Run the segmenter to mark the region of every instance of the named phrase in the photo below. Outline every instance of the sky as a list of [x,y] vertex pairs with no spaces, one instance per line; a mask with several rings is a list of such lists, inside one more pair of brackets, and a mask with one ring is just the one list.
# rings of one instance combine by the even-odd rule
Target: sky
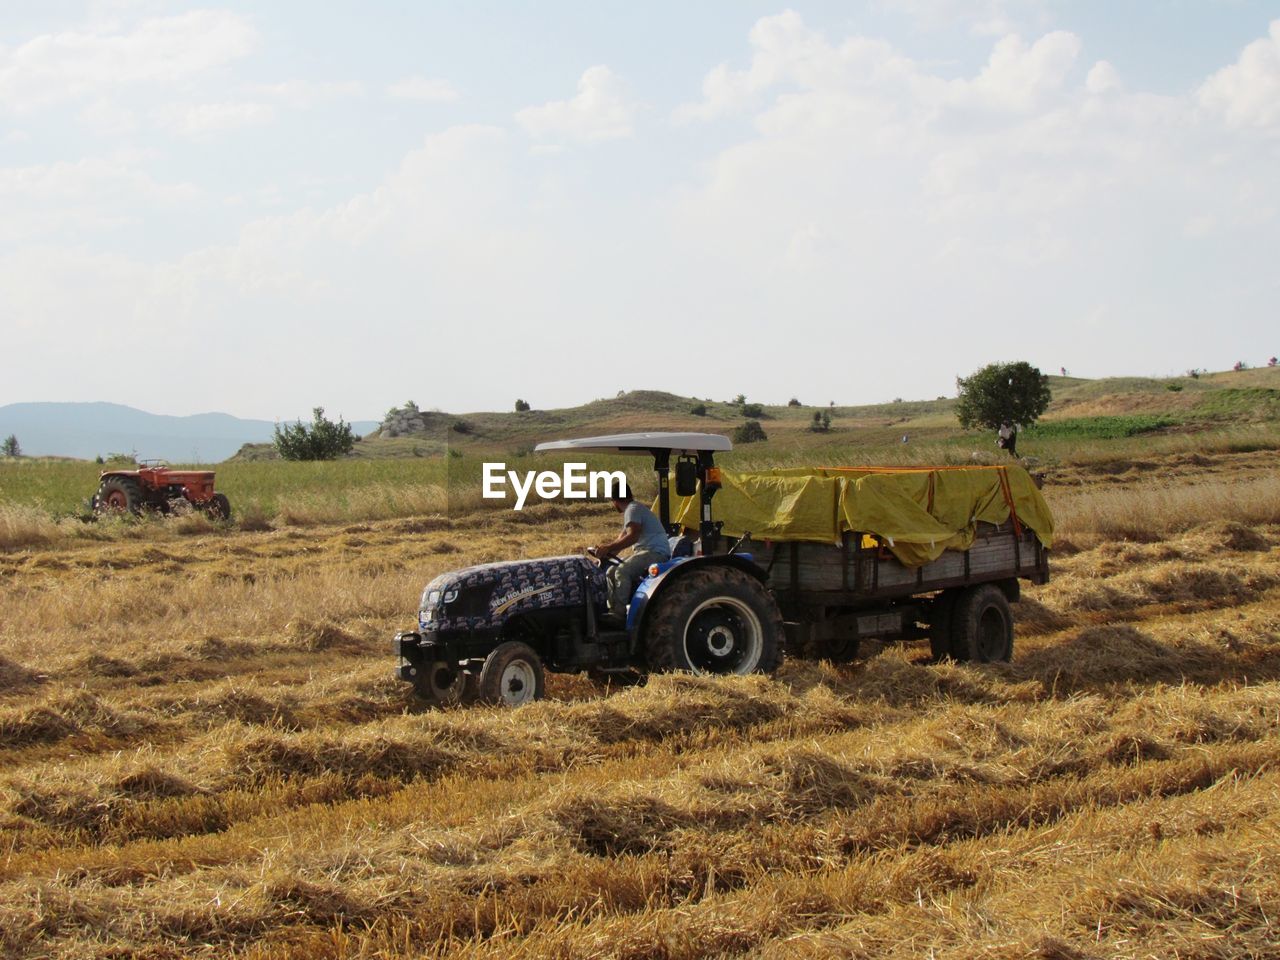
[[942,0],[622,2],[211,2],[0,0],[0,402],[108,400],[167,415],[217,411],[261,419],[293,419],[317,406],[350,419],[374,419],[403,402],[454,412],[510,408],[517,396],[544,410],[645,388],[704,398],[851,404],[955,395],[955,379],[994,361],[1020,360],[1079,376],[1162,375],[1266,362],[1280,344],[1280,0]]

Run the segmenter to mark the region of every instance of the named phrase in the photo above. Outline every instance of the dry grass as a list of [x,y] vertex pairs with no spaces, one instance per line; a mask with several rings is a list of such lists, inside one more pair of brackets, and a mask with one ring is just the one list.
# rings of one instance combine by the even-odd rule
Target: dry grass
[[1025,591],[1014,663],[983,668],[927,664],[927,651],[910,646],[846,667],[789,661],[777,678],[705,679],[670,675],[608,696],[581,677],[552,677],[547,701],[513,712],[490,708],[421,712],[391,675],[388,638],[411,617],[422,582],[439,571],[473,562],[564,551],[609,531],[617,519],[597,508],[540,507],[524,515],[426,516],[250,530],[127,524],[103,542],[48,533],[0,560],[0,956],[497,957],[1274,957],[1280,889],[1280,481],[1273,466],[1241,453],[1077,473],[1047,487],[1065,541],[1050,585]]

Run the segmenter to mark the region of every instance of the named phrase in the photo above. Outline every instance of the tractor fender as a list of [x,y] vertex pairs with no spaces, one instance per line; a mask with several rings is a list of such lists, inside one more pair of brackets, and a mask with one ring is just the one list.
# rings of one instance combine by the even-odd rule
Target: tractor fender
[[628,611],[627,628],[633,637],[638,637],[645,624],[645,617],[649,602],[669,584],[693,571],[711,566],[736,568],[754,577],[762,583],[767,583],[767,573],[752,561],[750,555],[734,554],[702,557],[679,558],[659,566],[659,573],[641,581],[633,595]]

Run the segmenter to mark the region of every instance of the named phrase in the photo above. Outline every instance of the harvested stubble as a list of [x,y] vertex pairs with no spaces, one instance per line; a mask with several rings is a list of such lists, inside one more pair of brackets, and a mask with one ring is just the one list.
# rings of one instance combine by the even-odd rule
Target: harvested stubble
[[1026,593],[1014,663],[983,668],[928,664],[912,647],[847,667],[789,662],[777,679],[656,677],[647,686],[605,696],[581,679],[553,677],[550,700],[522,709],[417,710],[390,674],[385,640],[411,615],[422,583],[437,571],[496,555],[560,553],[609,529],[614,519],[587,511],[508,522],[403,521],[98,545],[77,542],[5,558],[0,650],[0,954],[74,956],[237,954],[262,958],[364,956],[586,957],[1273,956],[1280,905],[1280,530],[1241,514],[1163,516],[1159,536],[1113,543],[1087,510],[1065,513],[1078,551],[1055,563],[1055,582]]

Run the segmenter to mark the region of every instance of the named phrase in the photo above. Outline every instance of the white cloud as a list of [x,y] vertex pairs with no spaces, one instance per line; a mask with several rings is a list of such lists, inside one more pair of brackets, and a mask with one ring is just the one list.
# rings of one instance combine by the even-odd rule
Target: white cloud
[[1122,89],[1122,84],[1119,73],[1113,65],[1106,60],[1096,62],[1087,75],[1086,80],[1086,89],[1093,94],[1104,94],[1116,92]]
[[[1015,318],[1038,317],[1027,337],[1057,365],[1081,366],[1092,349],[1072,340],[1073,319],[1105,300],[1114,315],[1134,318],[1107,357],[1135,350],[1159,328],[1162,352],[1198,349],[1194,321],[1242,277],[1260,268],[1259,233],[1274,233],[1280,183],[1268,172],[1274,161],[1264,150],[1199,123],[1193,98],[1126,92],[1111,64],[1096,64],[1082,84],[1073,81],[1083,43],[1061,30],[1030,40],[1008,35],[994,44],[988,62],[974,75],[956,80],[872,37],[830,38],[790,13],[761,20],[750,33],[750,63],[741,71],[722,65],[706,75],[701,102],[682,109],[684,119],[741,110],[753,119],[756,134],[718,153],[703,180],[680,196],[673,241],[677,255],[690,263],[689,288],[725,291],[720,308],[739,316],[804,315],[807,333],[796,342],[771,338],[773,369],[811,368],[811,343],[858,343],[870,355],[899,355],[901,323],[931,330],[931,350],[912,356],[924,378],[965,371],[1005,350],[1002,329]],[[1202,226],[1212,212],[1214,250],[1184,250],[1184,223]],[[1202,256],[1215,261],[1215,287],[1191,280],[1184,265]]]
[[225,102],[171,106],[158,110],[155,115],[156,121],[178,135],[194,139],[207,138],[245,127],[261,126],[273,122],[276,113],[270,105],[258,102]]
[[[764,92],[780,84],[789,83],[812,89],[821,83],[821,74],[841,68],[841,61],[851,58],[833,49],[822,35],[806,26],[798,13],[788,10],[780,14],[759,19],[747,37],[752,50],[751,64],[745,71],[736,71],[722,63],[707,74],[702,86],[703,101],[678,107],[673,116],[678,121],[705,119],[748,107]],[[869,53],[882,55],[888,52],[888,46],[871,43],[879,49],[848,51],[856,57]]]
[[922,28],[933,30],[951,30],[958,25],[966,27],[975,36],[1002,36],[1019,32],[1019,21],[1043,21],[1046,8],[1045,0],[877,0],[878,7],[906,15]]
[[759,105],[766,95],[780,96],[787,91],[801,91],[815,96],[840,98],[844,110],[875,111],[882,103],[899,112],[932,111],[948,106],[980,107],[1025,110],[1062,89],[1080,51],[1080,39],[1069,32],[1050,32],[1030,45],[1014,34],[999,39],[982,71],[973,79],[949,80],[931,74],[883,40],[860,36],[849,37],[836,46],[806,24],[794,10],[759,20],[748,35],[753,55],[748,68],[737,72],[724,63],[709,72],[703,82],[701,102],[679,106],[672,115],[677,122],[705,119]]
[[410,76],[387,87],[387,96],[398,99],[427,102],[449,102],[458,99],[458,93],[447,80],[426,78],[421,76]]
[[325,82],[295,79],[273,84],[261,85],[255,88],[255,92],[262,97],[280,105],[297,109],[306,109],[320,104],[360,96],[364,90],[363,84],[356,82]]
[[1201,105],[1223,116],[1228,125],[1235,127],[1268,127],[1280,125],[1280,19],[1270,23],[1269,36],[1246,46],[1236,63],[1219,70],[1200,87],[1198,94]]
[[540,106],[526,108],[516,113],[516,119],[527,132],[536,138],[553,138],[562,137],[582,141],[596,141],[631,137],[634,108],[624,97],[620,81],[607,66],[597,65],[586,70],[579,81],[577,95],[570,100],[549,102]]
[[1079,38],[1068,32],[1056,31],[1042,37],[1029,47],[1016,35],[1007,36],[998,41],[984,69],[968,87],[991,104],[1017,109],[1028,109],[1045,95],[1061,90],[1081,47]]
[[158,182],[140,168],[140,157],[124,154],[34,166],[0,168],[0,205],[7,213],[0,220],[0,250],[6,245],[28,245],[46,242],[61,236],[83,241],[95,231],[116,229],[128,223],[135,223],[159,209],[180,209],[200,200],[201,192],[191,184]]
[[228,11],[198,10],[177,16],[144,20],[128,31],[108,33],[77,31],[41,35],[10,51],[0,51],[0,105],[18,112],[60,102],[102,96],[106,90],[135,85],[171,85],[247,55],[257,43],[257,33],[245,19]]

